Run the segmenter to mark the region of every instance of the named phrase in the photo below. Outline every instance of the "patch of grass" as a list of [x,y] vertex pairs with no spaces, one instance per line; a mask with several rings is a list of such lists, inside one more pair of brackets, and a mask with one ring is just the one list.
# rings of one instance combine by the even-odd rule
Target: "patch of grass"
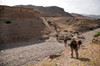
[[98,32],[98,33],[93,36],[96,37],[100,36],[100,32]]
[[7,24],[10,24],[12,22],[8,20],[4,22]]
[[43,63],[42,61],[42,66],[58,66],[55,61],[50,62],[44,61]]
[[60,55],[62,55],[62,52],[59,52]]

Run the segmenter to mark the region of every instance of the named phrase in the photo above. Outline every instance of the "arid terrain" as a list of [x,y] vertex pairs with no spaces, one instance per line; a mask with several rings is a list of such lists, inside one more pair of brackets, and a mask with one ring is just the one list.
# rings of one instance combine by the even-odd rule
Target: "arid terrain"
[[[91,64],[92,59],[97,56],[98,58],[98,53],[96,56],[95,52],[99,53],[98,52],[100,49],[99,50],[99,45],[96,44],[98,43],[92,43],[93,38],[94,40],[94,35],[99,32],[100,32],[100,19],[98,18],[92,18],[83,16],[79,14],[71,14],[67,12],[66,12],[61,8],[54,6],[50,7],[46,7],[32,6],[31,5],[27,6],[22,6],[18,5],[20,6],[15,6],[11,7],[7,6],[0,6],[0,66],[28,66],[26,65],[32,66],[36,65],[34,66],[69,66],[74,65],[79,66],[83,64],[83,66],[85,66],[89,64]],[[79,51],[80,57],[80,59],[71,59],[70,56],[70,49],[69,47],[65,48],[64,45],[63,41],[66,36],[69,38],[74,32],[78,32],[79,34],[83,39],[81,39],[83,44],[82,45]],[[57,58],[55,57],[52,59],[48,57],[52,55],[58,55]],[[97,39],[96,37],[96,41],[93,42],[97,42],[98,37]],[[59,38],[57,39],[57,34]]]
[[[67,48],[64,47],[63,43],[59,43],[56,39],[57,38],[52,37],[48,40],[41,42],[43,41],[33,42],[29,42],[17,43],[9,44],[1,45],[0,48],[1,48],[0,51],[1,49],[0,54],[0,58],[2,62],[0,62],[1,65],[4,66],[20,66],[18,65],[25,66],[30,65],[34,66],[34,63],[37,63],[36,66],[40,66],[38,65],[42,66],[42,64],[40,63],[43,63],[39,61],[41,61],[45,58],[51,55],[56,55],[57,53],[61,55],[60,57],[53,59],[54,60],[58,60],[56,61],[58,64],[58,66],[66,66],[67,63],[68,65],[68,66],[75,64],[81,65],[81,63],[84,64],[84,63],[86,64],[88,60],[89,60],[93,59],[94,55],[92,57],[92,52],[95,54],[96,53],[92,51],[100,51],[98,50],[100,50],[98,45],[96,45],[96,48],[91,42],[93,38],[94,34],[98,33],[99,31],[100,33],[100,28],[98,28],[98,29],[84,33],[83,34],[85,38],[83,41],[83,45],[81,47],[79,51],[80,56],[80,60],[75,59],[71,59],[70,56],[70,49],[69,47]],[[87,55],[84,54],[83,56],[81,53],[86,53]],[[47,59],[43,62],[47,61],[50,61]],[[88,53],[90,50],[91,52],[88,55]],[[88,38],[91,38],[89,41]],[[52,62],[51,60],[50,62]],[[48,64],[47,66],[49,66]],[[53,66],[52,64],[51,66]],[[62,53],[64,54],[61,54]]]

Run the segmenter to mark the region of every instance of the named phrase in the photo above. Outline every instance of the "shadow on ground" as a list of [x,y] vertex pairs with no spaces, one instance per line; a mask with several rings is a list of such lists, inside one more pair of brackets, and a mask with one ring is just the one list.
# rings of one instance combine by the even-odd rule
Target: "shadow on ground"
[[78,60],[82,61],[86,61],[87,62],[88,61],[89,63],[90,59],[88,58],[79,58]]
[[40,40],[42,41],[35,41],[23,42],[19,42],[6,44],[0,44],[0,50],[10,49],[13,48],[25,46],[33,45],[45,42],[45,40]]
[[50,55],[49,58],[52,59],[56,58],[62,55]]

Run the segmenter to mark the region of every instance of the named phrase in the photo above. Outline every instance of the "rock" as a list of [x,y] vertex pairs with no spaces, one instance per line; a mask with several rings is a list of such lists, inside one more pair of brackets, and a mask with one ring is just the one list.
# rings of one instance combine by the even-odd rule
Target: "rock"
[[68,30],[66,29],[64,29],[64,32],[68,32]]
[[58,39],[60,40],[64,40],[64,35],[59,35]]
[[100,36],[98,37],[93,38],[92,42],[95,43],[100,43]]
[[5,51],[1,50],[2,53]]
[[50,36],[49,35],[45,35],[44,34],[43,39],[49,39]]
[[55,32],[53,33],[51,33],[50,35],[51,37],[55,37],[59,34]]

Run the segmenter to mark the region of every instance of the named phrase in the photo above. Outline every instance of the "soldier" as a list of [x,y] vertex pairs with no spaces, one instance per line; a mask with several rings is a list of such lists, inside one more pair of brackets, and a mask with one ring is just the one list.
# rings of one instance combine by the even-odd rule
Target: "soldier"
[[[80,47],[81,44],[82,44],[81,40],[77,40],[78,38],[77,38],[77,35],[74,35],[73,38],[71,39],[70,43],[68,43],[68,41],[69,40],[68,37],[67,37],[64,39],[64,46],[66,47],[67,45],[68,44],[68,46],[70,46],[71,49],[71,58],[73,58],[73,51],[75,50],[76,57],[78,59],[78,50]],[[77,40],[77,41],[76,40]]]
[[68,40],[66,36],[64,39],[64,45],[66,48],[67,44],[67,40]]
[[70,43],[69,45],[71,49],[71,58],[73,58],[73,51],[75,50],[76,57],[78,60],[78,49],[79,49],[81,44],[82,44],[81,40],[77,41],[76,42],[75,38],[73,38]]

